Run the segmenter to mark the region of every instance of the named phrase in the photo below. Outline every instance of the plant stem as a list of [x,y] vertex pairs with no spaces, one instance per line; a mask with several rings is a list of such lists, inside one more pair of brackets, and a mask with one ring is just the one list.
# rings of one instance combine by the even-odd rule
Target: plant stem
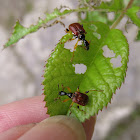
[[129,9],[131,7],[134,0],[130,0],[127,6],[121,13],[121,14],[113,24],[111,27],[111,29],[114,29],[120,22],[124,16],[128,8]]

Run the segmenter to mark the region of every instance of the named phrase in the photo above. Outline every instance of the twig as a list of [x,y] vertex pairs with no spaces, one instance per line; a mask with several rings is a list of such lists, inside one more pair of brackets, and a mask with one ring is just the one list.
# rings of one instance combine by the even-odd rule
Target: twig
[[114,29],[120,22],[124,16],[128,8],[129,9],[131,7],[134,0],[130,0],[126,8],[123,10],[121,14],[113,24],[111,27],[111,29]]

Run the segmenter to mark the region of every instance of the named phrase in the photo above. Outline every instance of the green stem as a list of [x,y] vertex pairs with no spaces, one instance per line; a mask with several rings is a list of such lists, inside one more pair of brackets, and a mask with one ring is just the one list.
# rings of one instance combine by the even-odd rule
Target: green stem
[[130,0],[126,8],[122,11],[120,16],[118,18],[113,24],[111,27],[111,29],[114,29],[120,22],[124,16],[128,8],[129,9],[132,5],[134,0]]

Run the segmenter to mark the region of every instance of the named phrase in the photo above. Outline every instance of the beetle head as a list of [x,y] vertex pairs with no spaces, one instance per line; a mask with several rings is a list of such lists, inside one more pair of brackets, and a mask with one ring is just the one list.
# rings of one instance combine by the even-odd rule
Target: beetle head
[[66,92],[62,91],[58,93],[60,94],[58,95],[62,96],[67,95]]
[[80,40],[85,40],[85,35],[83,34],[79,34],[78,37]]

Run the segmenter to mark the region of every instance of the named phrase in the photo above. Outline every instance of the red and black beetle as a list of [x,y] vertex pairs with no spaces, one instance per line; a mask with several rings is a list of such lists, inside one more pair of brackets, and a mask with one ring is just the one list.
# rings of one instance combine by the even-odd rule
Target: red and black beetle
[[[70,88],[69,87],[65,87],[68,89],[69,93],[65,92],[64,89],[63,84],[62,87],[63,91],[60,91],[59,94],[61,96],[65,96],[66,94],[69,98],[64,100],[63,102],[65,102],[71,99],[72,99],[72,104],[69,106],[72,107],[73,103],[77,103],[78,105],[77,105],[79,109],[79,105],[84,106],[87,105],[89,97],[88,99],[88,95],[85,94],[89,92],[89,91],[84,92],[86,93],[82,93],[79,91],[79,87],[78,87],[76,92],[72,93]],[[96,91],[101,92],[104,90],[89,90],[92,91]]]
[[[77,23],[73,23],[69,25],[69,29],[66,29],[66,33],[67,32],[71,31],[74,35],[74,36],[80,40],[77,41],[82,40],[84,44],[86,50],[89,50],[89,43],[86,39],[85,41],[85,36],[86,32],[81,24]],[[76,48],[78,43],[77,43],[74,48],[75,50]]]
[[[72,92],[68,93],[64,92],[65,91],[60,91],[59,94],[61,96],[67,95],[71,100],[72,98],[72,102],[76,103],[80,105],[85,106],[88,102],[88,96],[85,94],[78,91],[77,91],[73,93]],[[67,99],[62,102],[65,102],[69,100],[70,99]]]

